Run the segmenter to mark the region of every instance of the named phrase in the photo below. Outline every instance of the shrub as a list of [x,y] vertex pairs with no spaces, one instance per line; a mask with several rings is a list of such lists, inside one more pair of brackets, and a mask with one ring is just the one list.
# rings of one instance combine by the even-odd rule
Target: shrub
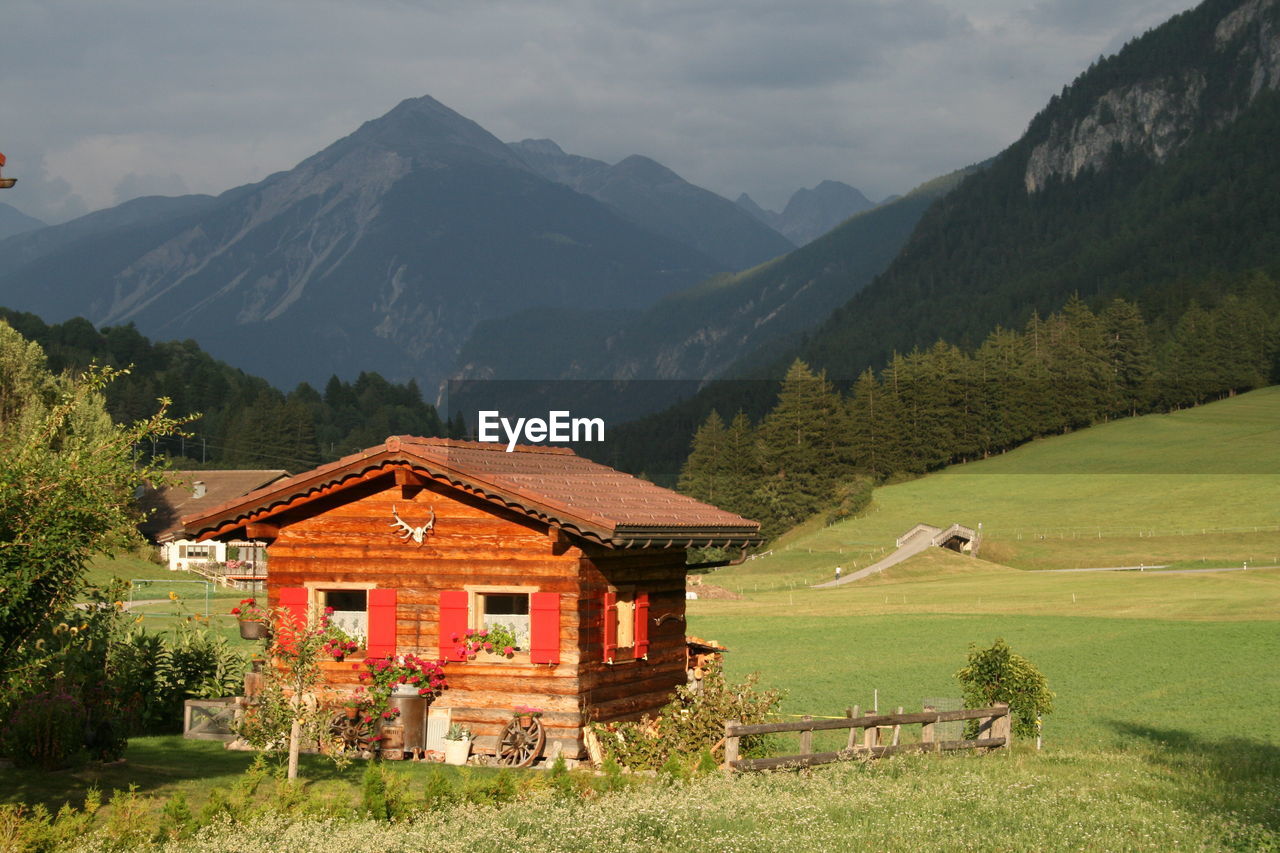
[[[752,674],[739,684],[730,684],[725,678],[720,664],[713,664],[707,670],[699,686],[678,686],[672,699],[652,720],[647,716],[636,722],[613,723],[596,726],[597,734],[609,757],[632,769],[659,770],[673,755],[681,759],[695,756],[702,750],[711,750],[723,738],[725,721],[731,719],[747,724],[764,723],[775,711],[783,696],[780,690],[762,690],[757,687],[758,675]],[[747,755],[757,754],[765,743],[760,736],[742,738],[740,749]]]
[[6,752],[18,766],[56,769],[66,764],[83,746],[85,713],[79,699],[62,689],[38,693],[19,701],[10,716],[5,739]]
[[826,514],[826,524],[833,524],[842,520],[859,516],[865,511],[870,504],[875,483],[870,477],[856,477],[837,485],[834,491],[832,505]]
[[[1002,639],[997,639],[989,649],[979,649],[971,643],[966,667],[955,673],[962,686],[962,694],[967,707],[985,707],[999,702],[1008,703],[1011,712],[1013,734],[1022,737],[1036,737],[1039,717],[1052,711],[1054,694],[1049,690],[1044,675],[1026,659],[1012,651]],[[972,736],[977,728],[977,721],[971,721],[966,729],[966,736]]]

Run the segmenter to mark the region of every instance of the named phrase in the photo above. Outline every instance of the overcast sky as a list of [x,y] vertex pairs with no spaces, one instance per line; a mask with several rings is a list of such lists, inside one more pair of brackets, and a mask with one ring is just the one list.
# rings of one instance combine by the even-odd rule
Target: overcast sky
[[0,21],[0,145],[19,184],[0,199],[51,223],[144,194],[214,193],[282,171],[409,97],[429,94],[506,140],[550,137],[567,151],[614,162],[634,152],[655,158],[691,181],[730,198],[747,191],[762,205],[779,209],[793,190],[830,178],[856,185],[875,200],[994,154],[1017,138],[1038,109],[1094,59],[1191,5],[1187,0],[884,0],[586,0],[486,2],[482,0],[262,0],[258,2],[155,0],[6,0]]

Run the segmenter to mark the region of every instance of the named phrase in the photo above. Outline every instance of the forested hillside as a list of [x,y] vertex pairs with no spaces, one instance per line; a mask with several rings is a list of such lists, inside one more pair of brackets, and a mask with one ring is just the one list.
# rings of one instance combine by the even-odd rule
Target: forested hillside
[[214,359],[192,341],[151,342],[130,325],[97,330],[82,317],[49,326],[34,315],[0,309],[0,319],[45,349],[51,371],[80,370],[92,362],[132,370],[107,387],[107,409],[117,422],[132,422],[155,411],[157,398],[169,397],[175,415],[200,414],[186,429],[186,438],[167,438],[139,451],[172,456],[176,467],[243,468],[282,468],[296,472],[378,443],[393,434],[446,435],[449,430],[432,406],[423,402],[416,383],[392,384],[376,373],[364,372],[352,383],[332,377],[322,392],[303,382],[286,395],[262,379]]
[[678,484],[688,494],[761,521],[767,533],[777,534],[821,511],[833,519],[862,510],[874,485],[894,476],[913,475],[1005,451],[1030,440],[1136,414],[1182,408],[1280,381],[1280,289],[1276,280],[1256,272],[1233,284],[1238,292],[1210,310],[1193,303],[1169,330],[1144,323],[1139,305],[1116,298],[1097,314],[1077,297],[1046,318],[1034,313],[1020,332],[997,328],[975,349],[942,342],[893,357],[881,371],[864,370],[846,394],[799,360],[791,365],[775,404],[758,424],[741,411],[728,423],[714,410],[697,432]]
[[1034,118],[1025,136],[929,210],[899,256],[879,278],[840,309],[795,353],[839,378],[851,378],[899,353],[942,339],[973,347],[997,324],[1020,327],[1034,311],[1049,313],[1075,293],[1097,309],[1116,296],[1139,301],[1148,319],[1172,323],[1193,299],[1217,305],[1235,274],[1253,268],[1280,269],[1280,98],[1280,3],[1211,0],[1139,38],[1116,55],[1099,61]]
[[[1249,271],[1258,270],[1272,283],[1280,274],[1280,87],[1280,1],[1207,0],[1096,63],[1037,114],[1023,137],[931,206],[887,269],[804,338],[784,351],[768,346],[740,360],[721,375],[777,382],[797,358],[846,386],[870,369],[878,373],[898,355],[943,341],[971,352],[984,343],[993,328],[1021,329],[1034,317],[1058,311],[1074,296],[1097,313],[1118,297],[1136,303],[1155,340],[1169,340],[1189,308],[1219,309],[1251,288]],[[610,461],[630,470],[669,475],[678,464],[674,438],[705,418],[712,407],[730,413],[741,407],[759,418],[771,398],[750,382],[720,383],[638,426],[615,431]]]

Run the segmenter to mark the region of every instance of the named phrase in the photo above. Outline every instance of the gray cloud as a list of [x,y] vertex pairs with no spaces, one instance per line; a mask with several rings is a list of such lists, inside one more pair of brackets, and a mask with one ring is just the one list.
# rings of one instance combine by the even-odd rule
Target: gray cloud
[[1087,0],[975,0],[962,6],[929,0],[634,0],[625,3],[519,0],[344,3],[337,0],[278,0],[262,4],[151,0],[104,4],[89,0],[16,0],[5,7],[6,48],[0,59],[6,94],[0,105],[0,145],[24,179],[4,200],[40,218],[65,218],[75,210],[110,205],[131,192],[218,192],[289,167],[408,97],[430,94],[504,138],[551,137],[569,151],[613,161],[632,153],[649,155],[698,183],[732,198],[745,189],[763,203],[778,206],[794,188],[835,177],[881,197],[996,152],[1018,136],[1037,109],[1099,55],[1190,4],[1187,0],[1141,0],[1129,5]]

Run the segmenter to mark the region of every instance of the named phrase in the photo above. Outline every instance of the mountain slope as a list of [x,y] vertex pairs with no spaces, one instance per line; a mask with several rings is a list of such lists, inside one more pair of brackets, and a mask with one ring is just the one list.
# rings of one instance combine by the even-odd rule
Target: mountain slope
[[633,155],[612,166],[601,161],[564,153],[554,141],[543,139],[510,143],[511,149],[527,164],[543,175],[611,206],[625,218],[653,232],[687,244],[721,263],[726,270],[742,270],[791,251],[795,245],[770,227],[754,220],[729,200],[689,183],[671,170],[647,157]]
[[[517,379],[666,379],[701,380],[718,375],[745,355],[759,350],[775,352],[795,342],[796,336],[813,327],[887,266],[930,204],[957,185],[964,171],[925,184],[898,200],[858,215],[801,249],[740,274],[716,276],[690,289],[669,295],[641,313],[622,314],[602,313],[569,317],[561,313],[536,310],[482,324],[461,352],[459,373],[462,377]],[[485,344],[491,339],[519,339],[527,345],[511,349],[522,357],[504,359]],[[536,340],[555,341],[529,353]]]
[[211,353],[283,385],[372,369],[396,381],[414,378],[431,389],[447,375],[458,348],[480,320],[535,306],[586,308],[641,307],[713,273],[720,266],[692,248],[635,226],[602,204],[539,175],[489,132],[429,97],[409,100],[290,170],[210,200],[147,202],[184,210],[129,218],[122,207],[62,226],[8,239],[0,249],[0,303],[56,320],[82,313],[97,325],[132,322],[151,337],[194,337]]
[[929,212],[900,255],[879,279],[835,313],[796,353],[840,377],[853,377],[866,366],[880,364],[893,352],[944,340],[976,344],[996,325],[1018,326],[1035,310],[1043,314],[1060,306],[1072,292],[1096,304],[1117,295],[1138,299],[1152,315],[1176,313],[1192,297],[1214,301],[1222,274],[1280,265],[1280,148],[1274,144],[1280,121],[1280,3],[1275,0],[1211,0],[1148,33],[1087,71],[1033,119],[1025,136]]
[[45,223],[33,217],[28,216],[10,205],[0,202],[0,239],[17,234],[34,230],[44,227]]

